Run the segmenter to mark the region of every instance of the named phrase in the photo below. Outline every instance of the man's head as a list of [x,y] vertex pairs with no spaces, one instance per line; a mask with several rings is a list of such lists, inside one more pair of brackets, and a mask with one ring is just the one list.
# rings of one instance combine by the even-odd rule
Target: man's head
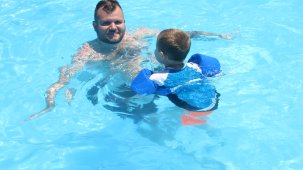
[[118,1],[114,0],[101,0],[96,6],[94,16],[93,26],[97,34],[99,40],[105,43],[114,44],[118,43],[123,39],[125,32],[126,27],[125,26],[125,22],[122,9]]
[[159,62],[163,63],[163,59],[166,58],[169,60],[177,62],[183,62],[189,52],[191,43],[189,35],[183,31],[176,29],[167,29],[160,32],[157,39],[157,42],[155,54]]

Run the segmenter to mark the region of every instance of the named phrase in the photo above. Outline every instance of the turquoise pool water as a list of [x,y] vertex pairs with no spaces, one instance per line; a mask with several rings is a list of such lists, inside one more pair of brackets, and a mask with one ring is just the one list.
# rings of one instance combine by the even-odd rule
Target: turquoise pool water
[[[93,105],[85,97],[87,91],[97,80],[99,70],[85,69],[74,78],[69,86],[78,90],[71,104],[64,100],[64,90],[58,92],[56,108],[44,116],[30,122],[22,123],[25,118],[45,107],[44,98],[45,89],[58,79],[58,68],[71,62],[71,57],[83,42],[95,39],[95,34],[91,25],[94,7],[97,1],[35,0],[22,1],[10,0],[2,0],[0,6],[0,135],[0,170],[52,170],[56,169],[73,170],[133,169],[212,170],[296,170],[303,169],[303,139],[302,126],[303,82],[302,78],[303,66],[303,50],[301,46],[303,42],[303,2],[298,0],[259,0],[255,1],[183,0],[176,1],[170,0],[156,2],[151,0],[137,1],[121,1],[125,14],[127,27],[130,31],[140,27],[157,28],[161,29],[173,27],[188,30],[201,30],[222,33],[235,32],[234,40],[208,39],[193,39],[191,53],[199,52],[216,57],[220,60],[225,76],[215,80],[214,83],[221,95],[218,109],[207,117],[208,123],[198,126],[181,126],[180,117],[182,111],[163,98],[156,100],[158,110],[156,114],[146,115],[143,121],[136,123],[131,119],[121,117],[103,108],[101,104]],[[153,42],[151,42],[150,53],[154,50]],[[89,80],[80,78],[83,77],[92,76]]]

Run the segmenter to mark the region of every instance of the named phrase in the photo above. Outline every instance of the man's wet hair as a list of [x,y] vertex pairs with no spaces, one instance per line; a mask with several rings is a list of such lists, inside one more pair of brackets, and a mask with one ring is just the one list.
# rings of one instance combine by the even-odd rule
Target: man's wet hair
[[112,13],[118,6],[122,11],[122,9],[118,1],[116,0],[102,0],[98,2],[95,8],[94,16],[95,22],[98,19],[97,14],[97,13],[100,8],[108,14]]

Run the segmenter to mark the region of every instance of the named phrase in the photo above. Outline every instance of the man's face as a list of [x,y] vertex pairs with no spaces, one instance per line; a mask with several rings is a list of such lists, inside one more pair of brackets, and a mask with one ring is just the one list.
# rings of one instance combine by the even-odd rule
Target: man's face
[[124,17],[122,11],[118,6],[112,13],[108,14],[100,8],[98,9],[97,14],[97,20],[93,22],[93,25],[96,32],[99,40],[105,43],[114,44],[118,43],[123,39],[125,32],[126,27],[125,26],[125,22]]

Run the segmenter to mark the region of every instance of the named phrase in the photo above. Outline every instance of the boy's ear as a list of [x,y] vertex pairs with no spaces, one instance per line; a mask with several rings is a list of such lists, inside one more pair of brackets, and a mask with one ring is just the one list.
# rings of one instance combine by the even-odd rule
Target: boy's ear
[[162,52],[160,49],[160,55],[163,56],[164,56],[163,50]]
[[161,58],[166,59],[167,57],[164,53],[164,52],[160,50],[160,52]]

